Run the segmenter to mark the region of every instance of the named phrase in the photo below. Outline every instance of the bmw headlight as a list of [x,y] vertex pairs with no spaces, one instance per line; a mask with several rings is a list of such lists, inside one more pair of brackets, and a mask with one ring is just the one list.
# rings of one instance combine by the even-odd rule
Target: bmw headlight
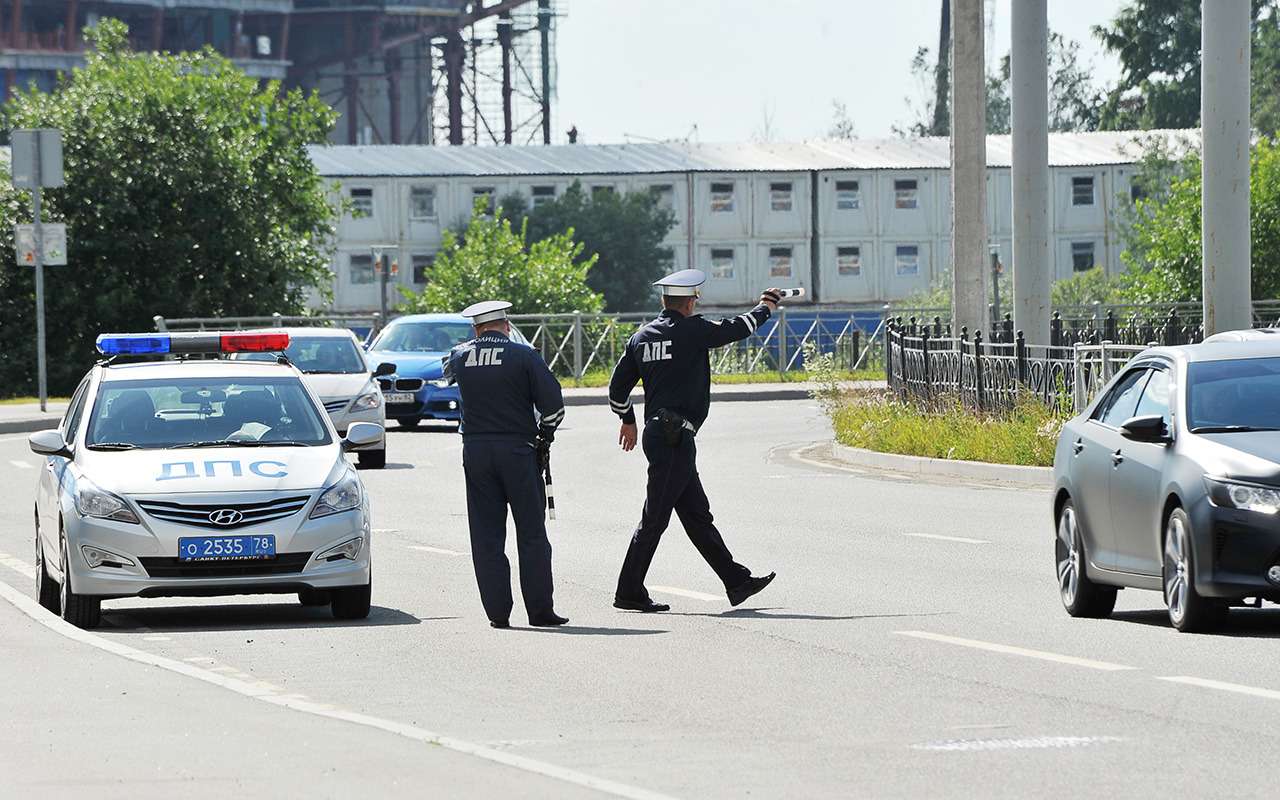
[[1275,514],[1280,511],[1280,489],[1271,488],[1257,485],[1206,477],[1205,481],[1211,500],[1215,505],[1267,514]]
[[138,518],[123,499],[98,487],[86,478],[81,477],[76,480],[74,499],[75,508],[83,516],[138,524]]
[[438,388],[445,388],[450,385],[449,381],[442,377],[427,381],[431,386]]
[[355,410],[366,410],[378,408],[381,404],[382,400],[382,396],[381,391],[375,391],[362,395],[356,399],[352,407]]
[[362,491],[360,483],[354,472],[349,470],[335,484],[324,490],[310,515],[311,519],[351,510],[359,506],[362,500]]

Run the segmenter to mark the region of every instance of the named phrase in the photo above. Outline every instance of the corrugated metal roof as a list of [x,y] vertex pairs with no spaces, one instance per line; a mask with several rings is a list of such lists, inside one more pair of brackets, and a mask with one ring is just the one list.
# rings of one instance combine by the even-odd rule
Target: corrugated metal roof
[[[321,174],[330,177],[581,175],[704,172],[782,172],[824,170],[946,169],[949,165],[949,139],[933,138],[828,140],[794,143],[728,143],[724,144],[644,143],[614,145],[493,146],[315,146],[310,151]],[[1050,166],[1067,167],[1134,163],[1140,156],[1146,142],[1159,141],[1179,152],[1199,142],[1198,129],[1125,132],[1052,133],[1049,138]],[[1012,161],[1010,136],[988,136],[987,155],[990,167],[1009,167]]]

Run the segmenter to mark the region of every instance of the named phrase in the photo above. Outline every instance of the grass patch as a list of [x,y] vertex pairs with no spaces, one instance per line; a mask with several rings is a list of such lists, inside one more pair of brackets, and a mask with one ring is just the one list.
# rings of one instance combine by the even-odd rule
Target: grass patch
[[[712,374],[712,384],[757,384],[802,383],[809,381],[812,376],[808,372],[796,370],[781,374],[774,372]],[[559,378],[563,388],[596,388],[608,386],[611,371],[599,370],[587,372],[582,379],[577,381],[569,377]],[[835,381],[845,381],[884,380],[884,371],[872,370],[846,371],[835,373]]]
[[[39,397],[14,397],[8,398],[0,399],[0,405],[35,404],[39,403]],[[65,397],[48,397],[48,403],[65,403],[69,402],[69,398]]]
[[844,445],[882,452],[937,458],[1032,466],[1051,466],[1057,438],[1063,419],[1036,400],[1027,400],[1007,415],[977,414],[954,402],[941,404],[928,411],[881,394],[863,395],[846,396],[829,406],[837,441]]

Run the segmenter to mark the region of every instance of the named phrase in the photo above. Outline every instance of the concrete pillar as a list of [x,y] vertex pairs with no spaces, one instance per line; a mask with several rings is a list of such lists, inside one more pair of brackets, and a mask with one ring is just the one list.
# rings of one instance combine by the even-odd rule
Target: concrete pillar
[[446,69],[446,95],[448,107],[449,145],[463,145],[463,119],[462,96],[463,67],[465,56],[464,45],[459,31],[453,30],[448,33],[444,51],[444,58]]
[[1202,7],[1202,125],[1203,135],[1202,194],[1203,301],[1205,334],[1251,327],[1250,126],[1251,0],[1204,0]]
[[985,222],[986,157],[985,150],[985,88],[983,0],[952,0],[952,71],[951,136],[952,240],[952,314],[955,330],[966,326],[971,334],[988,328],[987,295],[987,234]]
[[551,96],[552,92],[550,43],[551,33],[552,12],[550,0],[538,0],[538,23],[540,36],[541,108],[543,144],[551,144]]
[[1011,53],[1012,125],[1013,309],[1015,328],[1024,332],[1028,344],[1047,345],[1050,339],[1051,295],[1054,267],[1050,242],[1050,182],[1048,160],[1047,0],[1019,0],[1012,4],[1012,49]]
[[503,117],[503,144],[512,144],[513,139],[512,76],[512,21],[509,13],[504,12],[500,15],[497,30],[501,50],[502,88],[501,86]]

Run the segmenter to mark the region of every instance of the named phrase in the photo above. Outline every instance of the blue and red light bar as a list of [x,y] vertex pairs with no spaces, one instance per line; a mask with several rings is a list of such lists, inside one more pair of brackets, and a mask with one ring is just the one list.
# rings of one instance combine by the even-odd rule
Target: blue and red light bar
[[101,354],[110,356],[121,355],[205,354],[252,352],[282,352],[288,348],[290,341],[288,332],[267,333],[210,332],[193,333],[131,334],[100,334],[96,340],[96,347]]

